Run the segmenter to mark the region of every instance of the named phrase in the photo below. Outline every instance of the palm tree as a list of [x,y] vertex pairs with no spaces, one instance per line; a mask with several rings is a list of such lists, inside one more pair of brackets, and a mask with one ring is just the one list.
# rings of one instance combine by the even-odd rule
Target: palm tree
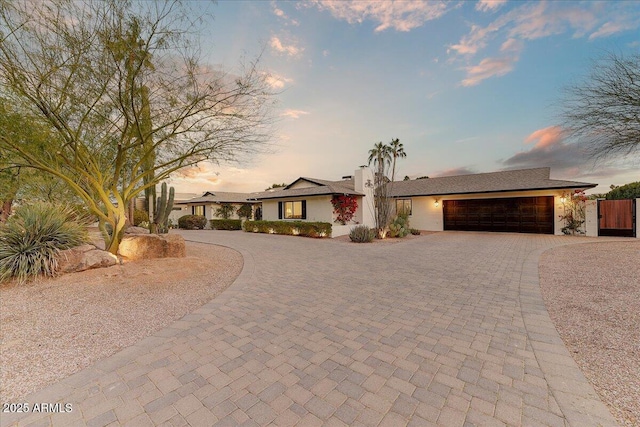
[[397,158],[405,158],[406,156],[403,145],[397,137],[391,141],[388,147],[393,160],[392,167],[392,173],[391,182],[395,182],[396,162]]
[[385,171],[391,163],[392,159],[391,149],[388,145],[379,142],[375,144],[373,149],[369,150],[368,165],[374,164],[377,168],[374,181],[374,211],[377,233],[377,238],[384,238],[386,234],[386,228],[388,224],[390,212],[390,205],[388,195]]

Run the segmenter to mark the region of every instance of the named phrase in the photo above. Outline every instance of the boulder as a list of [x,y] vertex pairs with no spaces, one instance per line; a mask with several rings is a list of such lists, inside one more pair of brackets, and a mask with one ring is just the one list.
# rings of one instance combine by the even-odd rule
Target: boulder
[[159,235],[155,234],[142,234],[138,235],[125,235],[119,247],[119,255],[129,260],[134,260],[155,258],[178,257],[186,257],[186,251],[185,242],[182,236],[175,234],[163,234]]
[[96,268],[108,267],[117,264],[117,257],[106,251],[101,250],[90,244],[86,244],[80,246],[60,251],[58,258],[58,271],[62,273],[67,273],[83,271]]

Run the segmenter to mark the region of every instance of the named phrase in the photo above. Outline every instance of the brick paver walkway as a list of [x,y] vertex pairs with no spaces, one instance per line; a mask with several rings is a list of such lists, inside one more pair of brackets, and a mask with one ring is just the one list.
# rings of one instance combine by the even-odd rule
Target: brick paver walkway
[[[548,316],[539,292],[537,261],[543,250],[561,244],[590,241],[586,239],[531,235],[443,232],[393,244],[358,245],[344,242],[271,235],[207,231],[182,233],[187,239],[226,245],[240,250],[246,260],[243,272],[236,282],[218,298],[148,338],[28,398],[24,401],[72,403],[72,413],[30,414],[20,420],[20,425],[107,425],[228,426],[242,425],[315,426],[474,426],[479,425],[610,426],[617,425],[565,349]],[[2,426],[19,420],[17,415],[2,414]]]

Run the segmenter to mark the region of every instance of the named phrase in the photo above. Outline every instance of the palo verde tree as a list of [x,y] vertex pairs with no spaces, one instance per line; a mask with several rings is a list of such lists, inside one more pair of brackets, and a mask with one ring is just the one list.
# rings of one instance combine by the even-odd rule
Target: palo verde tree
[[30,168],[53,175],[66,182],[99,220],[107,250],[116,254],[124,231],[127,207],[135,197],[180,169],[204,161],[231,161],[260,150],[269,141],[273,95],[267,83],[267,74],[258,69],[257,60],[246,62],[234,73],[207,66],[199,56],[197,22],[190,18],[191,3],[172,0],[135,3],[127,0],[49,0],[45,2],[0,0],[0,92],[8,94],[26,107],[31,115],[56,135],[46,142],[46,150],[33,149],[12,138],[0,134],[0,151],[10,157],[13,166]]
[[640,51],[626,55],[610,53],[595,62],[588,77],[584,80],[566,89],[563,110],[564,126],[576,141],[586,144],[595,158],[626,156],[639,152],[640,148]]

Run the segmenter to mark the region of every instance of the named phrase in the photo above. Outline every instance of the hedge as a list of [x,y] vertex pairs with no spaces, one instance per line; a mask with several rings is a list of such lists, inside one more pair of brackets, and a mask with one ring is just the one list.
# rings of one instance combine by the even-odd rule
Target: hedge
[[297,235],[307,237],[331,237],[332,227],[332,223],[322,222],[283,221],[270,221],[259,220],[255,221],[245,221],[244,226],[244,230],[248,232],[289,235]]
[[241,224],[243,222],[239,219],[211,219],[210,222],[211,229],[218,230],[239,230],[243,229]]
[[178,219],[178,224],[179,228],[184,229],[190,230],[199,229],[204,229],[207,223],[206,217],[201,215],[184,215]]

